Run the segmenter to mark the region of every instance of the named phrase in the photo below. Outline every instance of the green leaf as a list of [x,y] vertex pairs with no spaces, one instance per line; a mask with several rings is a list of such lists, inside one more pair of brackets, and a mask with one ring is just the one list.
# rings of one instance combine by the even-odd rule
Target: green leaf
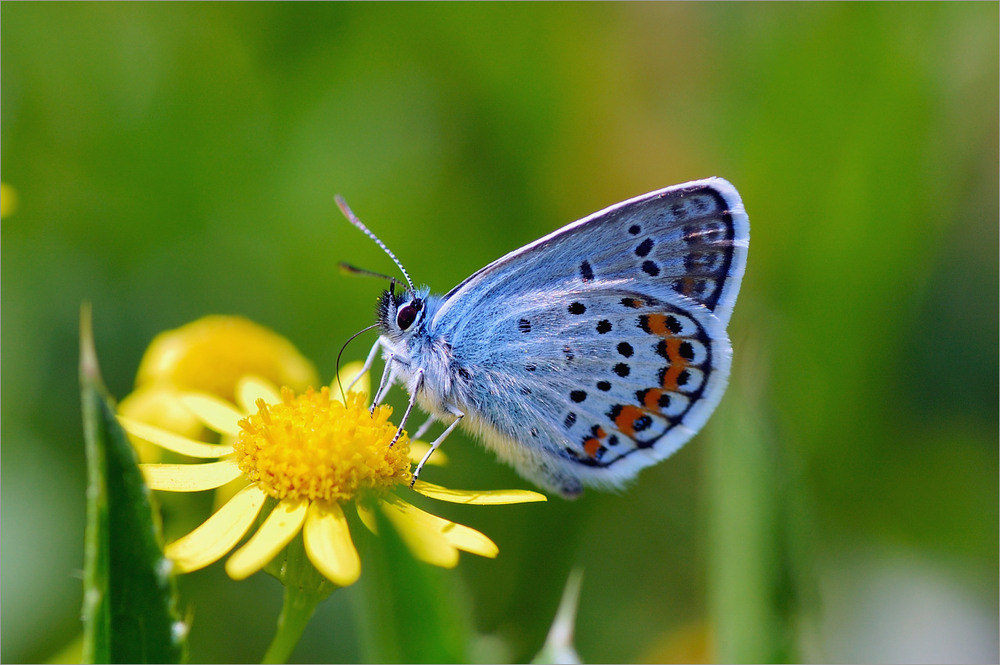
[[446,570],[415,559],[392,525],[379,510],[373,510],[377,517],[378,536],[373,536],[363,527],[352,529],[361,542],[363,571],[360,579],[361,593],[356,596],[366,662],[451,663],[467,662],[472,633],[470,624],[471,608],[461,601],[464,597],[458,587],[455,570]]
[[176,590],[169,563],[162,553],[159,521],[127,436],[117,422],[114,411],[101,380],[93,343],[89,307],[85,305],[81,312],[81,343],[80,382],[88,477],[83,610],[84,632],[83,658],[85,662],[180,662],[186,654],[186,625],[178,618]]

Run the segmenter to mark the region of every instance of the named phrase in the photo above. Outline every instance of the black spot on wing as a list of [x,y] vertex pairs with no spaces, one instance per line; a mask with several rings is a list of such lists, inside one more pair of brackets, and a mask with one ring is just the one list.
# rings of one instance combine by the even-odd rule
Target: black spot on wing
[[654,242],[651,238],[647,238],[634,249],[635,253],[638,257],[643,258],[647,256],[653,248]]

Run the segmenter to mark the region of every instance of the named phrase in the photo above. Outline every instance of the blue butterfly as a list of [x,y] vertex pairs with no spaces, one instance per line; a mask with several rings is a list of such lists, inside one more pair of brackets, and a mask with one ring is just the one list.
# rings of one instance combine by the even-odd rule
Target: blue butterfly
[[381,334],[366,360],[368,370],[381,349],[386,365],[372,404],[379,404],[394,383],[403,383],[411,397],[398,429],[401,433],[416,403],[432,416],[414,436],[422,436],[436,419],[447,425],[415,471],[417,476],[427,458],[460,423],[526,478],[569,499],[580,495],[584,487],[618,488],[637,475],[638,471],[670,456],[704,425],[723,395],[730,370],[732,348],[726,331],[746,266],[750,225],[738,192],[727,180],[712,178],[669,187],[618,203],[562,228],[491,263],[442,296],[415,287],[395,255],[337,199],[346,216],[380,246],[400,268],[408,285],[397,294],[394,280],[378,301],[376,324]]

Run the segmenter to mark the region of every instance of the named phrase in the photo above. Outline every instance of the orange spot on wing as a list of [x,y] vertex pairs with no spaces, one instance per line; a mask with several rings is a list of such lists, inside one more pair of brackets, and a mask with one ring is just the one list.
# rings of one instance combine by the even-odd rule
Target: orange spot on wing
[[684,357],[680,355],[680,347],[684,340],[677,338],[666,338],[664,342],[666,354],[669,365],[663,376],[662,387],[667,390],[674,391],[678,389],[677,379],[688,365],[688,361]]
[[680,374],[684,371],[686,363],[682,359],[681,361],[671,364],[664,373],[662,386],[665,390],[672,391],[678,390],[678,386],[677,381]]
[[615,419],[615,424],[620,431],[631,437],[635,435],[634,422],[644,415],[644,410],[639,407],[631,405],[623,405],[620,412]]
[[695,280],[690,277],[685,277],[681,279],[679,292],[683,295],[690,295],[694,292],[695,288]]
[[666,326],[666,315],[660,314],[650,314],[648,317],[648,323],[649,333],[668,338],[672,334]]
[[683,341],[682,339],[672,337],[664,340],[667,357],[671,364],[682,363],[688,362],[680,355],[680,347]]
[[584,441],[584,450],[587,455],[592,458],[595,458],[601,446],[601,442],[596,438],[592,437]]
[[659,400],[663,394],[663,390],[653,389],[647,389],[643,397],[643,404],[647,409],[658,412],[660,409]]

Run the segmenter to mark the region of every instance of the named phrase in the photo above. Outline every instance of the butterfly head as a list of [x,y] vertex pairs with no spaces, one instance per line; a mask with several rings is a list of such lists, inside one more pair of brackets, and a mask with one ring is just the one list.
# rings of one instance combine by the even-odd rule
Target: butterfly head
[[[401,293],[396,294],[395,289],[397,283],[394,278],[390,278],[390,287],[380,297],[377,307],[377,324],[382,334],[395,342],[412,336],[415,331],[419,330],[427,315],[427,297],[429,292],[428,288],[416,289],[406,270],[390,249],[356,217],[339,194],[335,199],[342,212],[349,221],[378,245],[390,258],[402,272],[407,285]],[[340,264],[349,271],[375,276],[379,275],[370,271],[358,269],[345,264]]]
[[390,288],[383,292],[379,299],[376,312],[378,325],[381,333],[394,341],[398,341],[413,335],[415,331],[420,329],[427,316],[427,298],[428,292],[426,288],[413,291],[404,288],[400,293],[395,292],[396,282],[390,282]]

